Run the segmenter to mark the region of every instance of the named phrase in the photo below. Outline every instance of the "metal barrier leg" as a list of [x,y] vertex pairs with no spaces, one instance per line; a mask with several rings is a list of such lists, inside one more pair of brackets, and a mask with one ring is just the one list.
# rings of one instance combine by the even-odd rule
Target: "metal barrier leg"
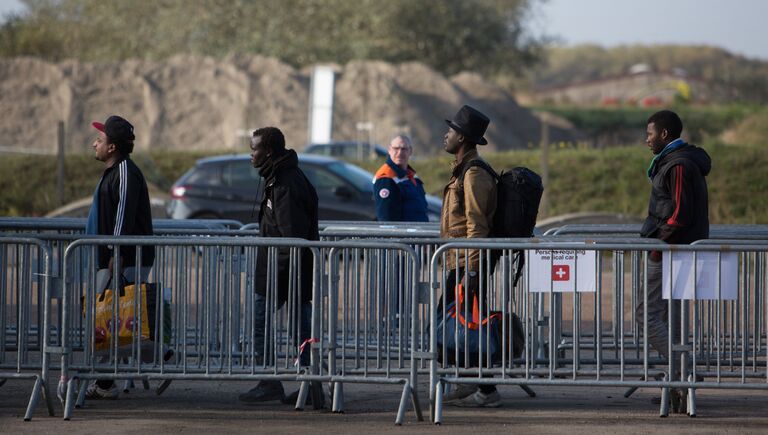
[[696,417],[696,408],[695,389],[691,388],[690,388],[688,393],[687,412],[690,417]]
[[42,385],[42,379],[40,376],[36,376],[34,385],[33,389],[24,418],[24,421],[30,421],[33,413],[38,403]]
[[67,386],[63,419],[67,421],[70,420],[73,410],[74,406],[74,402],[73,398],[74,394],[75,382],[78,378],[73,378],[68,381]]
[[411,394],[411,390],[409,382],[406,380],[404,383],[403,391],[401,396],[401,400],[399,406],[396,418],[395,424],[399,426],[403,423],[406,410],[408,402],[408,399]]
[[344,413],[343,387],[343,383],[339,382],[333,384],[332,410],[332,412],[337,413]]
[[[640,387],[630,387],[624,394],[624,398],[628,398],[637,391]],[[658,374],[657,374],[652,377],[656,380],[660,381],[664,379],[664,375]],[[642,376],[641,375],[640,380],[647,380],[646,376]]]
[[156,392],[157,395],[161,395],[168,387],[172,382],[172,380],[165,380],[157,387]]
[[436,425],[441,425],[442,421],[442,416],[443,394],[443,386],[442,382],[438,381],[435,388],[435,394],[434,415],[434,419],[433,423]]
[[75,403],[75,408],[82,408],[84,404],[85,400],[86,391],[89,383],[88,381],[78,381],[79,390],[78,393],[77,400]]
[[48,386],[48,383],[43,380],[41,384],[41,392],[48,408],[48,413],[50,417],[55,415],[53,404],[53,398],[51,394],[50,395],[50,390]]
[[[696,388],[688,388],[687,407],[687,414],[691,417],[696,417]],[[693,381],[693,375],[689,375],[689,381]]]
[[304,409],[309,389],[309,383],[310,382],[306,381],[301,382],[298,396],[297,401],[295,405],[295,410],[300,411]]
[[150,390],[150,385],[148,380],[144,379],[143,378],[142,383],[144,390]]
[[133,380],[132,379],[128,379],[124,381],[124,385],[122,391],[124,393],[129,393],[131,388],[134,388]]
[[412,400],[414,408],[417,418],[418,421],[424,421],[424,420],[417,392],[417,388],[410,388],[411,392]]
[[518,386],[525,392],[526,392],[529,397],[534,398],[536,397],[536,393],[529,387],[526,385],[522,385],[522,384]]
[[630,387],[630,388],[626,390],[624,394],[624,398],[628,398],[633,394],[640,388],[638,387]]
[[670,387],[663,387],[662,390],[660,408],[660,417],[667,417],[669,413],[670,391]]

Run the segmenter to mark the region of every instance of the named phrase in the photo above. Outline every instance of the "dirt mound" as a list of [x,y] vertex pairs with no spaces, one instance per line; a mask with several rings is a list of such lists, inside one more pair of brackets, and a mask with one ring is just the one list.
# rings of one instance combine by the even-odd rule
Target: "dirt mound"
[[[111,114],[119,114],[134,122],[137,134],[137,151],[152,148],[175,149],[231,149],[245,152],[249,132],[258,126],[277,125],[285,132],[289,146],[302,150],[307,140],[309,69],[298,70],[271,58],[246,55],[233,56],[220,60],[207,57],[179,56],[160,62],[134,60],[110,63],[87,63],[68,61],[56,64],[30,58],[1,59],[0,67],[0,145],[32,147],[54,150],[56,146],[56,122],[63,119],[67,127],[67,149],[74,151],[87,151],[94,135],[89,122],[104,119]],[[502,150],[524,147],[539,140],[539,122],[529,111],[519,106],[512,95],[475,74],[464,73],[449,79],[420,63],[389,64],[384,62],[366,61],[337,66],[333,136],[339,140],[370,140],[384,144],[395,134],[403,131],[413,136],[421,154],[433,154],[441,151],[446,118],[451,117],[462,104],[471,104],[488,114],[492,120],[487,136],[491,149]],[[551,134],[552,141],[574,139],[570,130],[554,128]],[[359,123],[370,123],[372,130],[358,129]]]

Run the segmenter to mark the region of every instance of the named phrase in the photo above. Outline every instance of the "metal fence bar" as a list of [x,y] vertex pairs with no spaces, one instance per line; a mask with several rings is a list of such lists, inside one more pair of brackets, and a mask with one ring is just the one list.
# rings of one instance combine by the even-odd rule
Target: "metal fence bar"
[[49,247],[38,239],[1,236],[0,244],[0,379],[31,379],[35,381],[24,417],[27,422],[31,419],[41,395],[44,398],[49,416],[54,414],[53,403],[49,388],[49,357],[45,349],[49,339],[51,253]]

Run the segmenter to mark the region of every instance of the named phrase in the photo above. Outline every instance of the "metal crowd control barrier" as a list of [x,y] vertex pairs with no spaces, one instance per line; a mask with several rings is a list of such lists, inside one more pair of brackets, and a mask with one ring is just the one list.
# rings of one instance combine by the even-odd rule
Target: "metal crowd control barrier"
[[[328,355],[329,372],[342,382],[346,379],[364,379],[370,375],[396,379],[407,378],[403,392],[397,423],[401,423],[407,401],[407,394],[412,397],[418,421],[423,419],[416,389],[417,383],[417,352],[420,341],[419,329],[425,322],[419,310],[419,276],[421,267],[412,248],[405,245],[382,241],[345,241],[328,242],[333,248],[328,251],[329,264],[328,270],[329,290],[328,304],[324,306],[323,318],[327,319],[329,336]],[[343,412],[343,400],[341,384],[335,383],[332,411]]]
[[[399,229],[404,231],[423,230],[436,230],[439,234],[439,223],[433,222],[390,222],[368,221],[351,221],[329,220],[319,220],[319,228],[321,232],[327,229],[334,230],[338,229],[347,230],[353,229],[366,231],[371,230],[375,231],[380,230],[388,230]],[[250,223],[242,226],[240,229],[245,230],[258,230],[260,224],[256,223]]]
[[[0,232],[40,232],[45,231],[49,232],[76,233],[83,233],[86,225],[86,218],[39,218],[25,217],[21,218],[5,217],[0,217]],[[153,219],[153,227],[156,229],[197,229],[201,230],[212,229],[239,229],[244,225],[240,222],[235,220],[219,219],[210,220],[202,219]]]
[[[50,251],[45,244],[36,239],[15,237],[0,237],[0,387],[9,379],[34,379],[34,385],[24,418],[28,422],[31,418],[42,393],[49,415],[54,416],[52,399],[49,393],[48,370],[49,372],[48,357],[43,348],[48,339],[48,321],[50,309],[50,299],[48,295],[51,265]],[[42,280],[35,276],[39,269]]]
[[[381,280],[378,272],[384,268],[393,273],[397,267],[414,277],[420,272],[413,248],[400,244],[381,242],[309,242],[301,240],[242,237],[179,238],[163,237],[127,238],[87,238],[71,242],[64,255],[65,289],[62,300],[62,377],[67,380],[65,419],[69,419],[75,406],[83,403],[86,382],[82,382],[76,399],[77,382],[96,379],[179,380],[286,380],[302,382],[297,407],[304,407],[310,383],[328,382],[331,386],[334,412],[343,410],[343,383],[403,384],[403,392],[396,419],[401,424],[410,398],[420,418],[415,357],[410,345],[416,342],[417,294],[413,278]],[[150,340],[138,340],[140,314],[128,323],[113,313],[107,326],[113,337],[122,325],[135,333],[125,347],[113,340],[99,340],[104,331],[98,331],[94,272],[95,262],[96,246],[156,246],[157,252],[153,270],[148,280],[170,290],[169,298],[156,291],[154,307],[155,324]],[[311,318],[311,335],[302,325],[301,297],[295,292],[301,287],[302,248],[311,250],[313,264]],[[256,256],[267,255],[267,291],[263,331],[257,331],[257,303],[254,291]],[[112,312],[117,313],[123,302],[139,313],[140,298],[135,292],[132,300],[118,302],[118,297],[112,299]],[[277,297],[281,280],[292,290],[285,304]],[[279,271],[277,256],[290,258],[289,271]],[[323,274],[339,270],[350,272],[350,279],[329,273],[327,282]],[[402,290],[400,305],[394,308],[391,297]],[[309,346],[310,362],[300,352]],[[328,295],[323,297],[323,281],[328,283]],[[136,265],[141,263],[141,249],[137,249]],[[170,323],[160,319],[170,310]],[[120,281],[115,271],[111,280]],[[392,329],[393,320],[400,325]]]
[[[443,388],[447,384],[647,387],[663,389],[660,416],[669,413],[669,397],[687,397],[685,411],[692,416],[696,414],[696,389],[768,389],[768,368],[766,364],[765,259],[768,243],[672,245],[604,242],[583,243],[530,240],[479,240],[448,243],[437,249],[431,263],[430,326],[431,363],[430,378],[430,399],[433,422],[442,422]],[[624,340],[624,329],[628,327],[625,303],[622,299],[618,312],[619,342],[605,340],[604,331],[608,323],[604,316],[608,296],[623,298],[624,287],[614,287],[619,280],[605,275],[602,256],[605,252],[637,251],[642,259],[642,268],[631,272],[631,280],[640,279],[639,300],[648,308],[648,251],[662,251],[671,265],[661,282],[676,295],[680,288],[687,291],[682,300],[666,299],[667,311],[673,313],[679,303],[680,314],[673,314],[667,325],[667,351],[673,359],[656,358],[648,339],[648,309],[643,310],[639,338],[635,345]],[[441,323],[446,317],[445,290],[441,296],[442,307],[438,309],[437,289],[446,287],[445,271],[439,268],[449,255],[466,254],[480,249],[481,278],[480,288],[487,284],[489,292],[480,291],[479,339],[469,348],[470,340],[459,335],[458,322],[452,329]],[[523,285],[512,288],[509,257],[503,255],[495,274],[488,274],[489,254],[489,250],[527,250],[541,256],[527,263]],[[557,294],[563,295],[565,311],[571,319],[559,320],[551,315],[544,326],[546,335],[536,335],[539,294],[544,294],[543,304],[553,313]],[[483,333],[485,323],[497,309],[502,320],[498,330],[502,344],[497,357],[492,354],[489,332]],[[521,319],[525,345],[519,357],[514,354],[514,324],[511,313],[516,313]],[[560,346],[556,333],[558,328],[569,329],[571,345]],[[571,289],[564,291],[553,275],[556,266]],[[472,313],[465,292],[464,319]],[[537,340],[546,341],[545,354],[539,354]],[[612,282],[613,295],[603,287]],[[592,278],[581,283],[578,276]],[[623,268],[612,273],[624,275]],[[687,287],[682,276],[691,281]]]
[[[742,244],[747,243],[762,243],[768,239],[768,225],[725,225],[719,224],[710,226],[710,239],[700,241],[696,243]],[[633,237],[639,236],[640,225],[568,225],[548,231],[550,235],[554,234],[557,240],[565,236],[576,236],[598,238],[623,235]],[[625,268],[632,271],[631,279],[632,287],[630,293],[626,297],[632,301],[632,306],[637,306],[637,289],[640,285],[639,271],[642,266],[640,257],[637,252],[630,252],[628,256],[631,263],[630,267],[625,266],[626,258],[623,251],[616,251],[614,255],[613,265],[616,269]],[[633,346],[640,347],[638,328],[634,310],[631,314],[632,321],[624,331],[625,339],[631,340]],[[552,315],[556,317],[558,325],[563,314],[557,309]],[[555,295],[555,307],[561,307],[561,301],[559,295]],[[761,271],[755,278],[756,280],[765,279],[765,271]],[[613,327],[614,337],[618,336],[618,324],[614,322]],[[628,398],[637,388],[631,388],[623,395]],[[616,274],[617,285],[623,285],[623,280],[620,275]],[[762,308],[759,304],[754,308],[758,310]],[[614,302],[614,311],[619,308]],[[558,339],[564,338],[558,335]]]
[[[609,235],[620,235],[639,236],[642,224],[579,224],[577,225],[565,225],[561,227],[553,228],[544,233],[545,236],[586,236]],[[765,240],[768,236],[768,225],[731,225],[718,224],[714,225],[710,225],[710,234],[709,239],[728,239],[751,240]]]
[[[320,233],[321,240],[331,241],[365,241],[398,243],[410,246],[415,252],[418,265],[418,274],[414,280],[414,289],[418,294],[416,338],[412,346],[417,356],[416,371],[425,375],[429,373],[429,308],[428,304],[429,260],[436,249],[442,241],[439,237],[439,227],[433,223],[418,223],[414,225],[407,223],[351,222],[329,222]],[[403,281],[412,275],[399,264],[394,265],[386,265],[372,271],[379,275],[376,281],[381,289],[392,282],[398,287],[392,295],[380,295],[384,300],[398,296],[407,303],[410,299],[403,290]],[[349,266],[342,261],[340,268],[350,270]],[[399,322],[393,321],[387,326],[396,328]],[[344,256],[345,260],[355,258],[354,256]],[[350,290],[342,289],[346,294]],[[398,303],[392,303],[396,308]]]
[[[22,237],[31,236],[46,243],[52,256],[52,262],[50,271],[51,285],[51,297],[57,300],[61,298],[63,259],[64,252],[70,242],[83,238],[95,237],[83,234],[85,227],[85,218],[20,218],[0,217],[0,235]],[[181,236],[203,237],[233,235],[240,236],[256,236],[254,231],[239,231],[240,222],[231,220],[193,220],[153,219],[155,235],[162,236]],[[60,324],[53,323],[51,332],[57,340]],[[34,275],[36,281],[40,275]],[[55,319],[61,319],[59,314]]]

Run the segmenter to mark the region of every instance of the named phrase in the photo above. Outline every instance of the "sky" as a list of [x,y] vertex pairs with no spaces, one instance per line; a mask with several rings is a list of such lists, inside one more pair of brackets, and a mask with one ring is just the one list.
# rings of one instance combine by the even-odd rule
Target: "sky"
[[702,44],[718,46],[741,55],[768,61],[768,0],[549,0],[537,9],[532,27],[537,32],[557,37],[567,45],[594,43],[605,46],[636,44]]
[[[768,0],[547,0],[537,7],[531,25],[534,32],[555,37],[564,45],[592,43],[609,47],[628,44],[702,44],[718,46],[748,57],[768,61]],[[18,0],[0,0],[0,17],[9,12],[23,11],[24,5]]]

